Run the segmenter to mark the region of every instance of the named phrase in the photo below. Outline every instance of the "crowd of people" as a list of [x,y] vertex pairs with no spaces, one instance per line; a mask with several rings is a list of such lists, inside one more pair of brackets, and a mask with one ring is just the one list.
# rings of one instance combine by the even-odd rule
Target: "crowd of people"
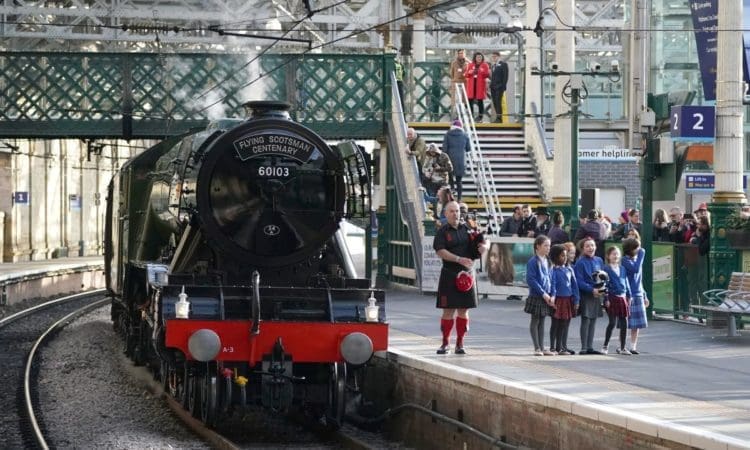
[[[639,210],[630,208],[622,211],[615,221],[597,209],[590,210],[580,218],[580,225],[575,236],[568,236],[564,229],[564,218],[562,212],[557,210],[550,215],[546,207],[538,207],[534,213],[529,205],[516,205],[511,215],[504,220],[500,235],[505,236],[536,237],[542,235],[549,236],[553,245],[565,242],[571,238],[578,241],[585,236],[590,236],[601,246],[605,240],[620,242],[631,236],[641,240],[642,224]],[[692,214],[684,214],[680,208],[676,206],[670,209],[668,218],[665,209],[658,209],[654,212],[653,227],[653,242],[689,243],[698,245],[702,256],[708,253],[710,230],[710,219],[706,203],[701,203]],[[603,248],[598,256],[603,257]]]
[[[648,326],[646,310],[649,304],[642,282],[642,268],[645,252],[638,238],[628,237],[622,243],[622,256],[618,247],[608,247],[605,260],[596,255],[597,245],[594,238],[586,236],[579,241],[577,247],[571,242],[552,245],[549,237],[540,234],[534,241],[534,255],[527,264],[526,282],[530,288],[523,310],[531,316],[529,327],[535,356],[570,355],[577,353],[568,346],[568,329],[572,318],[580,316],[580,355],[608,354],[610,341],[615,325],[619,330],[619,340],[616,352],[622,355],[637,355],[639,330]],[[594,345],[596,322],[605,312],[609,320],[601,350],[597,350]],[[544,323],[547,316],[552,318],[549,347],[544,346]],[[626,346],[627,329],[630,329],[630,346]]]
[[[580,317],[580,355],[608,354],[610,339],[615,326],[619,329],[619,345],[615,348],[619,355],[636,355],[639,330],[648,326],[646,312],[649,302],[642,284],[642,269],[645,253],[637,237],[627,236],[622,242],[622,255],[615,245],[607,249],[606,259],[597,256],[597,243],[594,237],[587,235],[580,239],[577,246],[570,241],[553,245],[550,237],[540,233],[534,240],[534,255],[529,259],[526,269],[526,281],[529,291],[523,310],[531,316],[529,328],[534,348],[533,355],[572,355],[577,353],[568,347],[568,331],[572,317]],[[443,342],[436,353],[447,354],[452,330],[456,324],[457,337],[455,354],[465,354],[464,338],[468,329],[468,310],[477,306],[477,288],[473,280],[466,290],[458,278],[470,276],[475,261],[490,248],[483,236],[461,219],[460,204],[451,200],[446,207],[447,222],[438,230],[432,247],[443,261],[435,306],[443,310],[440,321]],[[596,351],[594,344],[596,321],[605,311],[609,320],[602,349]],[[550,346],[545,348],[545,320],[548,315],[553,319],[549,330]],[[522,207],[515,218],[519,229],[523,230],[524,215]],[[500,258],[493,258],[491,250],[487,264],[501,264]],[[630,329],[630,345],[626,347],[626,333]],[[557,226],[563,221],[555,211]],[[594,209],[589,216],[597,214]]]
[[[642,282],[645,251],[641,246],[641,229],[640,212],[634,208],[621,212],[616,225],[597,209],[590,210],[581,220],[581,225],[572,239],[565,230],[563,213],[557,209],[550,217],[546,207],[538,207],[533,215],[529,205],[516,205],[511,216],[503,221],[501,236],[534,237],[534,254],[527,263],[526,272],[527,295],[523,310],[531,316],[529,327],[535,356],[577,354],[568,346],[568,332],[572,318],[580,317],[580,347],[578,355],[609,354],[614,328],[618,329],[616,353],[622,355],[638,355],[639,330],[648,326],[646,311],[649,301]],[[454,280],[459,271],[472,269],[474,260],[489,249],[487,260],[488,277],[493,284],[506,284],[513,281],[514,272],[510,255],[502,255],[500,245],[486,243],[482,235],[479,250],[472,253],[472,233],[477,227],[461,219],[464,215],[458,202],[449,197],[442,199],[450,206],[447,220],[438,231],[434,248],[443,261],[436,306],[443,309],[441,324],[443,342],[437,353],[447,354],[454,321],[458,334],[456,353],[465,354],[464,337],[468,328],[468,310],[476,306],[476,285],[461,293]],[[710,224],[706,203],[701,203],[693,214],[683,214],[679,207],[670,208],[669,220],[664,210],[656,210],[654,217],[654,241],[696,244],[702,256],[709,250]],[[602,346],[599,350],[594,344],[596,320],[606,314],[608,321]],[[545,346],[545,318],[551,316],[549,348]],[[613,245],[605,249],[606,240],[621,242],[621,249]],[[465,300],[459,303],[451,303],[457,296]],[[502,265],[507,266],[501,270],[488,270]],[[453,231],[456,237],[445,237]]]

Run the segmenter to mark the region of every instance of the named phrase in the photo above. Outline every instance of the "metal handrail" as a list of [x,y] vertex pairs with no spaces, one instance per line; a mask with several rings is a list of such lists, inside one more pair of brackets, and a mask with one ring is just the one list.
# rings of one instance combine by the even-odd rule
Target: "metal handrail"
[[[554,154],[545,137],[545,130],[539,117],[525,118],[524,132],[526,148],[532,158],[537,172],[537,182],[543,199],[548,200],[548,193],[552,192],[552,181],[554,178],[553,168],[554,164],[553,160]],[[533,115],[537,114],[537,105],[533,102],[530,104]]]
[[467,164],[476,186],[478,195],[484,204],[488,215],[488,225],[495,233],[499,233],[502,222],[502,210],[498,200],[498,192],[490,163],[483,158],[480,143],[468,98],[464,83],[455,83],[456,106],[459,119],[465,126],[464,128],[468,135],[470,140],[469,164]]
[[534,119],[535,128],[537,133],[540,138],[539,140],[547,160],[553,159],[553,150],[549,146],[545,138],[545,131],[543,126],[541,117],[538,116],[538,108],[535,102],[531,102],[530,105]]

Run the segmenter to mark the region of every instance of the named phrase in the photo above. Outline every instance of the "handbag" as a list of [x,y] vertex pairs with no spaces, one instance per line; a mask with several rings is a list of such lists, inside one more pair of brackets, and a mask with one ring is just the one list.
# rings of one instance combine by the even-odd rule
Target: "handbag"
[[455,282],[456,289],[460,292],[467,292],[471,290],[474,285],[474,278],[470,272],[463,270],[456,275]]

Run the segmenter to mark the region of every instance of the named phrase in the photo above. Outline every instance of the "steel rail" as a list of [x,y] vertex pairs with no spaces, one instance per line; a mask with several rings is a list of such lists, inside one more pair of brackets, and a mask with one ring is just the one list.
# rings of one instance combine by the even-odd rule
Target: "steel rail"
[[0,329],[20,319],[38,311],[63,303],[80,299],[80,298],[91,295],[91,296],[104,293],[106,289],[97,289],[99,290],[88,291],[84,293],[81,293],[55,299],[18,312],[8,316],[0,320]]
[[[32,347],[27,357],[24,374],[24,399],[26,410],[33,432],[35,438],[39,447],[45,450],[50,449],[39,426],[31,399],[31,384],[30,382],[32,365],[38,349],[50,334],[58,329],[68,324],[71,320],[100,307],[110,302],[110,298],[104,298],[85,306],[63,317],[48,328],[37,340]],[[92,296],[103,293],[104,289],[81,294],[77,294],[59,299],[55,301],[43,304],[49,307],[52,302],[56,304],[62,301],[70,301],[80,299],[86,296]],[[38,307],[28,309],[36,311]]]

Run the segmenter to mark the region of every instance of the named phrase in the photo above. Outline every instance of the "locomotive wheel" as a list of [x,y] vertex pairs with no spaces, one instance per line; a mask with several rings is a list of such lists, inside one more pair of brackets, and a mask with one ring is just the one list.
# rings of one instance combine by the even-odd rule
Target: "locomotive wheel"
[[326,406],[326,426],[331,429],[335,430],[341,427],[343,423],[345,406],[346,374],[346,368],[345,363],[334,363],[330,365],[329,374],[328,402]]
[[188,409],[189,403],[188,375],[188,364],[184,361],[175,371],[176,377],[178,372],[180,375],[176,381],[177,382],[176,389],[175,397],[181,404],[183,408]]
[[201,390],[200,379],[196,375],[192,374],[188,376],[186,384],[187,391],[186,393],[188,401],[188,410],[194,418],[201,418]]
[[174,365],[161,359],[160,376],[162,387],[166,393],[174,398],[178,398],[178,379],[177,370]]
[[206,375],[200,377],[202,386],[201,387],[201,403],[200,407],[201,419],[207,426],[211,426],[215,425],[217,416],[217,408],[219,391],[218,381],[216,375]]

